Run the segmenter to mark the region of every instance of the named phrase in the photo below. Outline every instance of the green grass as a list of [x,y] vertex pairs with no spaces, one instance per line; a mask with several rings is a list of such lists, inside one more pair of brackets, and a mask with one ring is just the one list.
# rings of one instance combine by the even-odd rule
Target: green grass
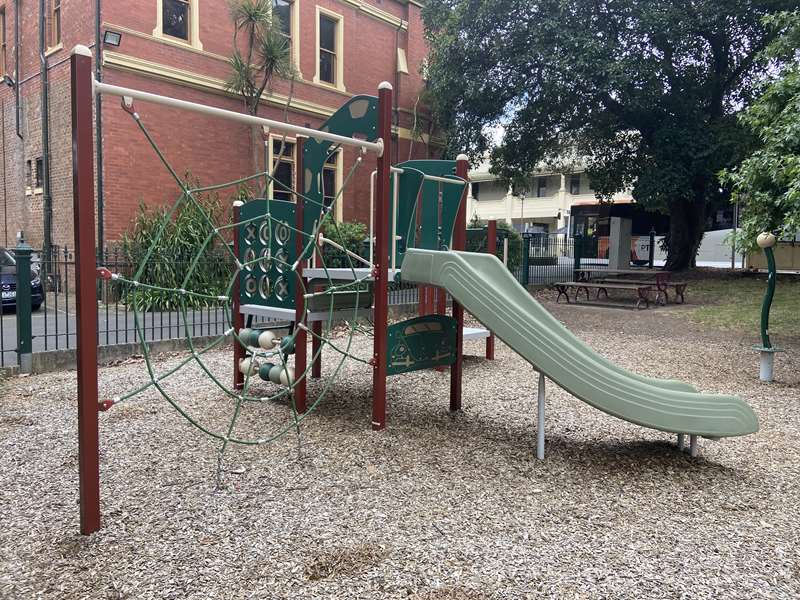
[[[766,289],[766,275],[732,275],[722,278],[705,278],[690,282],[687,291],[687,297],[692,305],[700,305],[690,311],[690,320],[716,328],[749,332],[759,336],[761,306]],[[800,337],[800,277],[779,277],[770,314],[770,333],[775,336]]]

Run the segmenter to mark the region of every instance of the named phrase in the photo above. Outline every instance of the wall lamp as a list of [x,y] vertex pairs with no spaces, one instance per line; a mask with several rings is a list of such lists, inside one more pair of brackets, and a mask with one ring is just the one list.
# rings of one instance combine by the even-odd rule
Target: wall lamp
[[122,35],[121,33],[116,31],[106,30],[103,37],[103,44],[111,46],[116,47],[120,46]]

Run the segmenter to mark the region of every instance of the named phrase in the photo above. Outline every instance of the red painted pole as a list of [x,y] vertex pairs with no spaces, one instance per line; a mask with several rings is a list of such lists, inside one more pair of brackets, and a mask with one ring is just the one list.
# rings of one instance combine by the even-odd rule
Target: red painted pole
[[[487,243],[487,253],[496,254],[497,240],[497,220],[488,220]],[[489,336],[486,340],[486,348],[485,355],[487,360],[494,360],[495,348],[495,339],[494,335],[491,331]]]
[[[240,300],[240,278],[238,273],[232,288],[232,319],[234,332],[233,333],[233,379],[234,389],[239,390],[244,388],[244,376],[239,367],[240,361],[244,359],[245,355],[245,349],[238,340],[239,333],[244,326],[244,317],[241,311]],[[233,231],[233,251],[238,260],[240,260],[239,235],[239,225]],[[233,205],[233,219],[234,223],[239,223],[240,219],[240,208],[243,203],[240,201],[235,201]]]
[[[296,276],[297,283],[295,298],[295,377],[301,377],[307,368],[307,332],[300,326],[304,323],[305,313],[305,301],[300,283],[307,288],[307,281],[303,277],[303,269],[305,261],[298,261]],[[294,199],[296,204],[295,235],[295,255],[300,257],[304,247],[305,238],[300,232],[304,231],[304,200],[297,194]],[[296,140],[296,185],[300,195],[305,193],[304,178],[303,151],[305,138],[299,135]],[[307,378],[303,376],[294,387],[294,395],[296,410],[301,414],[306,412],[307,386]]]
[[[451,376],[450,389],[450,411],[461,410],[463,365],[463,342],[464,308],[453,299],[452,310],[453,317],[456,321],[456,360],[450,369]],[[466,241],[466,201],[467,187],[465,185],[454,225],[452,249],[457,251],[465,249]],[[467,180],[469,164],[466,156],[462,154],[457,157],[456,168],[456,175]]]
[[72,121],[74,228],[76,256],[77,352],[77,369],[80,531],[85,536],[100,529],[100,496],[98,398],[96,257],[95,226],[93,123],[93,61],[91,51],[82,45],[73,50],[71,58],[71,99]]
[[377,162],[376,195],[376,238],[373,273],[375,289],[374,316],[374,339],[372,363],[373,367],[373,392],[372,425],[373,430],[383,429],[386,425],[386,393],[388,326],[388,278],[390,189],[389,191],[392,106],[392,85],[383,81],[379,86],[378,113],[378,134],[383,143],[383,151]]

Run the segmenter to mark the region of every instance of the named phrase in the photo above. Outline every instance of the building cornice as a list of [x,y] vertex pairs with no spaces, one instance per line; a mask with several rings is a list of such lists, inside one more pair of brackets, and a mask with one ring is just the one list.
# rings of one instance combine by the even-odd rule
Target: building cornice
[[[223,80],[213,77],[192,72],[121,53],[106,50],[103,54],[103,63],[104,67],[110,68],[168,82],[174,84],[233,98],[238,96],[228,91]],[[340,107],[330,107],[294,98],[289,105],[291,111],[325,119],[332,115]],[[286,106],[288,96],[275,93],[263,93],[262,100],[269,105],[282,108]],[[411,130],[406,128],[393,126],[393,133],[403,140],[421,139],[419,135],[414,136]],[[430,140],[426,133],[421,135],[422,141],[427,144]]]
[[392,14],[362,0],[339,0],[343,3],[351,6],[355,8],[359,11],[373,18],[391,25],[396,28],[407,30],[408,26],[407,22]]

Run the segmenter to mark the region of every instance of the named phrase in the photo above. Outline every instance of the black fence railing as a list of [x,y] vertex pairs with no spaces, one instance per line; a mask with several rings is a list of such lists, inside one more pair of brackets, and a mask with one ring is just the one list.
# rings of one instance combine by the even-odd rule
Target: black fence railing
[[[133,298],[119,282],[97,279],[97,306],[98,346],[113,345],[139,342],[137,328],[148,342],[188,337],[222,335],[229,327],[229,316],[221,303],[209,302],[182,310],[174,305],[174,295],[137,292],[137,312],[132,309]],[[41,304],[33,306],[32,323],[32,349],[34,353],[53,350],[72,349],[76,346],[75,256],[73,250],[55,245],[49,254],[39,251],[34,252],[32,263],[33,278],[41,281],[43,292]],[[10,293],[16,291],[15,276],[6,268],[0,288],[5,292],[0,325],[0,368],[17,364],[17,336],[15,303]],[[130,277],[134,272],[134,266],[119,249],[111,248],[98,254],[97,265]],[[219,286],[219,274],[231,269],[225,265],[227,254],[202,260],[197,266],[203,285]],[[388,303],[394,306],[415,304],[418,300],[416,285],[411,284],[391,283]],[[151,258],[154,272],[185,273],[190,262]],[[224,293],[224,285],[215,293]],[[178,287],[165,283],[164,287]],[[188,289],[199,289],[189,284]]]

